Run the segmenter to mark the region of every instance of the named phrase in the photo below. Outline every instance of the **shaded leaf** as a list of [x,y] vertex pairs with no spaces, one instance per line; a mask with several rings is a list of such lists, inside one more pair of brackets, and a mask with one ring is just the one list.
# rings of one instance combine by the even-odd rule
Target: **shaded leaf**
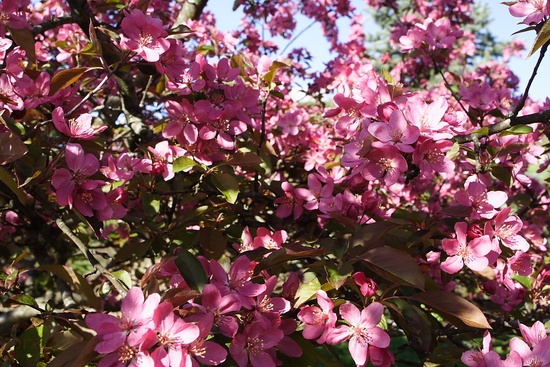
[[534,54],[537,50],[544,46],[544,45],[550,41],[550,20],[546,20],[546,21],[538,33],[535,39],[534,44],[527,57],[529,57]]
[[35,299],[31,296],[22,294],[18,294],[11,296],[5,303],[6,306],[9,306],[11,304],[24,305],[29,306],[36,309],[39,309],[39,306]]
[[12,162],[24,156],[28,151],[26,145],[22,142],[21,138],[11,131],[9,130],[0,132],[0,165],[4,165]]
[[81,79],[82,76],[87,72],[93,70],[102,69],[98,67],[79,67],[60,71],[53,76],[51,80],[50,87],[50,95],[52,95],[64,88],[67,87]]
[[262,159],[256,154],[252,152],[238,152],[232,156],[229,160],[225,162],[225,164],[232,165],[240,166],[257,165],[262,163]]
[[477,307],[463,298],[455,294],[442,291],[427,291],[412,296],[411,298],[432,308],[439,313],[455,326],[460,327],[465,325],[476,328],[491,329],[491,327],[482,311]]
[[63,350],[62,352],[58,353],[52,361],[48,363],[47,367],[86,367],[98,354],[94,350],[98,341],[96,336],[89,339],[84,339]]
[[59,264],[46,264],[37,269],[47,271],[57,276],[67,283],[73,290],[84,298],[88,305],[96,309],[99,309],[101,302],[100,298],[96,295],[88,282],[79,274],[70,267]]
[[16,196],[19,201],[23,204],[26,205],[30,203],[32,199],[28,198],[26,194],[18,185],[15,181],[13,177],[2,167],[0,167],[0,181],[4,183]]
[[191,288],[200,292],[202,292],[203,287],[207,282],[207,278],[204,270],[201,264],[197,258],[188,251],[184,249],[181,249],[178,254],[175,260],[176,265],[181,274],[189,286]]
[[327,279],[329,283],[334,289],[338,290],[342,286],[343,286],[354,270],[352,265],[348,263],[344,263],[343,265],[337,268],[333,264],[332,266],[328,265],[324,267],[327,274]]
[[36,367],[40,359],[43,345],[43,324],[36,327],[31,327],[23,332],[19,339],[19,343],[15,349],[15,354],[20,367]]
[[224,172],[220,172],[213,175],[212,180],[217,189],[221,192],[229,203],[233,204],[236,202],[239,192],[239,183],[235,177],[229,174]]
[[394,223],[388,222],[383,221],[365,225],[361,227],[352,237],[349,244],[353,247],[357,246],[361,246],[366,249],[379,245],[380,241],[385,234],[392,229],[396,228],[398,226]]
[[17,29],[8,27],[8,28],[13,39],[16,44],[21,47],[21,49],[25,50],[26,56],[30,62],[34,64],[36,63],[35,40],[31,30],[27,28],[19,28]]
[[225,251],[227,247],[227,241],[222,232],[216,228],[208,227],[204,227],[200,229],[199,242],[201,246],[205,253],[205,257],[209,259],[218,259],[222,256]]
[[370,269],[382,277],[396,284],[411,286],[423,290],[425,285],[425,278],[419,267],[416,259],[404,251],[385,246],[372,249],[362,255],[361,259],[365,261]]

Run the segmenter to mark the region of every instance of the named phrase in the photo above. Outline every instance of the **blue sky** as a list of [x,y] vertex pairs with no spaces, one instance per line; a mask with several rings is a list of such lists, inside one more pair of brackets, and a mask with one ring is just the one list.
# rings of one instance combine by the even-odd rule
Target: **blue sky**
[[[523,28],[517,24],[521,19],[512,17],[508,11],[508,7],[497,0],[484,0],[490,6],[491,30],[498,40],[504,41],[514,39],[523,39],[528,50],[533,43],[535,36],[534,32],[527,32],[512,36],[513,33]],[[323,63],[330,59],[327,44],[319,37],[320,27],[316,25],[306,30],[298,39],[291,43],[293,47],[303,46],[308,48],[314,57],[313,67],[318,70],[323,69]],[[233,0],[209,0],[207,8],[215,14],[218,22],[218,27],[223,30],[233,30],[239,26],[240,18],[240,11],[232,12]],[[531,88],[530,96],[534,99],[544,100],[550,93],[548,85],[550,81],[550,55],[547,55],[540,68],[536,78]],[[513,58],[510,64],[512,69],[520,79],[521,90],[524,90],[538,57],[538,52],[527,59],[526,52],[524,58]],[[296,30],[300,31],[310,24],[304,19],[300,19]],[[351,0],[359,10],[366,8],[365,1]],[[274,39],[283,47],[287,45],[288,41]],[[366,25],[366,30],[372,29],[367,18]]]

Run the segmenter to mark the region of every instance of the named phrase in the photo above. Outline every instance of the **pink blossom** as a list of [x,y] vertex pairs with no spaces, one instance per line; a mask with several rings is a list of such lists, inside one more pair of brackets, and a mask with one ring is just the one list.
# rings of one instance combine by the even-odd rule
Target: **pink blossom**
[[441,269],[448,273],[453,274],[462,269],[464,265],[475,271],[480,271],[486,268],[488,264],[488,260],[486,256],[492,249],[492,243],[489,236],[485,235],[474,239],[468,242],[466,236],[467,234],[468,224],[464,222],[460,222],[455,224],[456,239],[444,239],[442,243],[444,249],[449,256],[445,261],[441,263]]
[[272,232],[267,228],[261,227],[257,230],[256,235],[253,240],[254,248],[258,248],[262,247],[271,250],[276,250],[282,248],[282,245],[286,240],[288,236],[287,232],[283,230]]
[[233,339],[229,348],[230,354],[237,363],[239,367],[246,367],[250,364],[254,367],[275,367],[276,365],[270,351],[274,347],[284,338],[284,334],[282,330],[268,327],[262,322],[257,321],[246,326],[241,334],[237,334]]
[[498,213],[492,221],[485,224],[485,233],[494,238],[495,241],[500,242],[505,246],[513,250],[518,250],[526,253],[530,247],[529,243],[525,240],[526,239],[517,233],[523,228],[523,223],[519,217],[514,215],[510,216],[511,209],[510,207],[506,207]]
[[143,13],[140,9],[134,9],[131,13],[127,13],[122,21],[121,26],[123,33],[121,45],[127,49],[136,53],[150,63],[159,61],[161,55],[169,49],[170,45],[169,41],[165,38],[167,34],[163,27],[162,20]]
[[393,145],[403,152],[411,153],[415,150],[411,145],[417,141],[420,135],[419,129],[415,126],[409,124],[402,111],[394,110],[391,114],[388,124],[381,122],[374,122],[368,126],[368,130],[378,141],[373,142],[372,147],[381,148],[389,145]]
[[308,210],[313,210],[318,209],[319,203],[321,200],[332,197],[332,193],[334,188],[334,183],[332,179],[328,178],[325,185],[322,184],[317,175],[313,174],[309,174],[307,179],[308,185],[308,189],[303,188],[299,188],[295,189],[295,195],[299,198],[305,201],[304,208]]
[[325,343],[328,334],[335,326],[337,319],[337,317],[333,310],[334,306],[333,302],[323,290],[319,290],[316,295],[317,301],[320,307],[314,306],[306,306],[302,307],[297,317],[301,321],[305,324],[303,331],[303,337],[306,339],[314,339],[318,338],[317,342],[321,344]]
[[522,23],[529,24],[535,24],[540,22],[546,16],[550,16],[550,6],[546,0],[520,0],[514,1],[511,6],[510,3],[506,3],[509,7],[509,11],[512,16],[517,17],[525,17]]
[[79,118],[66,120],[64,114],[62,107],[57,107],[52,111],[53,122],[57,130],[69,137],[84,140],[93,140],[97,138],[97,134],[107,129],[107,126],[96,127],[92,127],[92,115],[85,113],[77,117]]
[[380,348],[388,348],[390,341],[390,337],[384,330],[377,326],[380,323],[384,309],[382,304],[374,302],[361,311],[353,304],[348,302],[340,306],[339,312],[343,319],[347,321],[350,326],[346,325],[341,325],[331,331],[327,339],[327,344],[339,344],[349,339],[349,351],[357,366],[364,366],[368,359],[368,346],[371,345]]
[[149,331],[154,329],[153,316],[155,310],[160,302],[160,295],[156,293],[151,294],[146,300],[141,288],[135,287],[130,289],[121,304],[121,318],[101,313],[91,313],[86,316],[86,321],[87,325],[98,333],[98,343],[95,348],[96,351],[103,354],[113,352],[126,345],[130,347],[137,347],[143,343]]
[[523,361],[523,366],[538,367],[545,367],[550,365],[550,338],[546,337],[535,344],[530,349],[529,345],[522,340],[514,336],[510,342],[510,349],[519,354]]
[[352,275],[355,282],[360,288],[362,295],[368,298],[376,295],[376,291],[378,290],[378,286],[374,280],[370,278],[367,278],[363,272],[357,272]]
[[155,310],[153,317],[154,325],[154,329],[156,333],[155,338],[159,345],[152,354],[152,358],[157,361],[161,361],[164,366],[171,366],[190,365],[184,362],[186,359],[190,361],[190,357],[184,347],[189,345],[195,341],[199,336],[199,328],[195,325],[186,322],[175,314],[173,304],[166,302],[161,302]]
[[458,203],[471,208],[473,208],[469,218],[476,219],[482,218],[491,219],[497,214],[497,209],[507,201],[508,197],[506,193],[502,191],[487,191],[487,186],[474,176],[472,176],[466,180],[466,190],[460,190],[455,194],[455,198]]
[[200,331],[199,337],[188,346],[187,350],[190,356],[195,358],[191,360],[193,367],[198,367],[198,362],[204,365],[215,366],[220,364],[226,360],[227,356],[227,350],[218,344],[211,340],[206,340],[210,336],[210,332],[213,326],[214,318],[213,314],[205,314],[196,324]]
[[455,168],[455,164],[446,156],[445,152],[451,149],[453,145],[452,141],[446,140],[435,141],[428,139],[416,146],[413,155],[413,163],[419,166],[421,175],[427,178],[432,177],[434,173],[452,173]]
[[482,341],[482,349],[478,351],[474,351],[470,350],[463,353],[461,357],[461,361],[469,367],[487,367],[485,360],[485,355],[492,350],[492,340],[491,335],[489,331],[485,331]]
[[397,182],[408,167],[407,163],[398,149],[393,146],[387,146],[373,150],[366,155],[367,161],[361,173],[364,178],[368,180],[379,180],[384,182],[388,186],[390,186]]
[[111,180],[124,181],[129,181],[138,173],[150,173],[152,169],[152,160],[133,157],[127,153],[123,153],[116,157],[109,155],[107,157],[107,165],[100,168],[101,173],[102,173]]
[[165,181],[171,180],[175,175],[173,168],[173,163],[176,157],[182,156],[185,152],[182,148],[173,145],[169,145],[169,141],[163,141],[156,144],[154,148],[149,146],[148,149],[153,155],[152,160],[152,167],[151,174],[162,174]]
[[302,215],[303,211],[303,200],[298,197],[293,186],[289,183],[285,181],[281,185],[281,187],[284,191],[284,196],[278,198],[273,202],[279,205],[277,209],[276,214],[279,218],[284,218],[288,217],[292,215],[294,219],[298,219]]

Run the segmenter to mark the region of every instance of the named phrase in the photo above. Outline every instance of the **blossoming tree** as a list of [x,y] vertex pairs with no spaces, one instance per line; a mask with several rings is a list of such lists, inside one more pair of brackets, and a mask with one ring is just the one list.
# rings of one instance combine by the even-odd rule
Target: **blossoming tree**
[[[4,0],[0,5],[0,263],[1,333],[0,354],[8,366],[287,366],[391,365],[550,366],[550,339],[545,328],[550,300],[550,268],[547,248],[550,197],[547,184],[550,102],[530,99],[529,89],[550,42],[550,3],[543,0],[519,0],[502,3],[520,23],[515,30],[534,34],[528,54],[539,59],[526,90],[518,90],[518,80],[508,67],[509,58],[524,51],[518,41],[498,47],[486,38],[473,0],[445,1],[366,0],[363,4],[384,28],[384,47],[371,46],[363,29],[363,13],[348,0],[311,0],[233,1],[243,15],[239,30],[220,32],[206,1],[120,0]],[[298,14],[319,25],[333,57],[322,71],[310,70],[311,53],[305,48],[293,48]],[[346,40],[339,34],[338,19],[347,19],[350,31]],[[287,41],[286,48],[265,37],[267,33]],[[308,98],[292,98],[298,84]]]

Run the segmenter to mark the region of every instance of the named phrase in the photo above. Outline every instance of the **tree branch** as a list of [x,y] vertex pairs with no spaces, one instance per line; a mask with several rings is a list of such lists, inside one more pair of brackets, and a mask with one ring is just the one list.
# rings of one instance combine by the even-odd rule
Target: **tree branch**
[[208,1],[209,0],[186,0],[183,4],[181,9],[177,17],[175,22],[174,27],[180,25],[184,23],[189,19],[194,20],[198,20],[200,17]]
[[476,132],[469,134],[455,136],[452,140],[460,144],[471,142],[479,141],[479,139],[505,131],[513,126],[530,124],[535,123],[544,123],[550,126],[550,110],[545,110],[545,111],[523,116],[513,117],[513,116],[505,120],[495,124],[487,126],[488,131],[482,132]]

